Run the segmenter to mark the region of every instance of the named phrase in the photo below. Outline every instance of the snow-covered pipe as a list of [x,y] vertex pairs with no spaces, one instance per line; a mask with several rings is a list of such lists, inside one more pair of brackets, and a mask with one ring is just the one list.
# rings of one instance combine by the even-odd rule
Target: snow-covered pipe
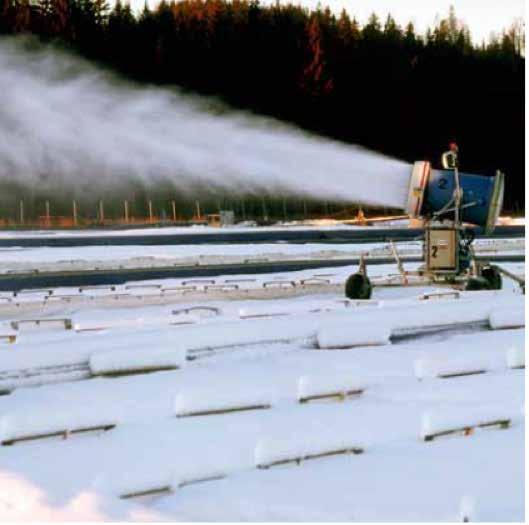
[[254,385],[254,388],[239,389],[238,385],[234,388],[223,388],[215,383],[208,385],[199,385],[195,387],[187,387],[184,392],[179,393],[175,398],[174,404],[174,408],[176,416],[181,417],[197,415],[204,415],[235,411],[240,411],[256,409],[266,409],[271,407],[271,403],[275,400],[275,394],[272,380],[265,383]]
[[368,324],[336,322],[327,324],[318,331],[317,340],[318,347],[324,349],[330,349],[334,348],[338,349],[349,348],[360,346],[372,346],[388,344],[390,342],[391,330],[388,326],[381,325],[377,323]]
[[336,414],[331,411],[322,413],[315,420],[308,417],[303,419],[302,428],[298,428],[291,424],[271,429],[266,436],[260,439],[255,448],[255,466],[259,468],[266,468],[278,464],[294,461],[299,461],[325,455],[353,453],[360,453],[364,451],[365,445],[358,436],[355,428],[351,426],[349,418],[336,419]]
[[491,426],[496,426],[503,428],[511,424],[511,420],[520,418],[518,405],[492,404],[475,407],[477,406],[454,407],[450,409],[434,410],[424,413],[422,419],[421,434],[421,438],[427,441],[441,435],[458,432],[468,429],[472,429],[476,427]]
[[525,368],[525,349],[523,345],[520,346],[516,345],[509,348],[506,352],[506,359],[507,367],[512,369]]
[[470,357],[447,359],[419,359],[414,362],[414,368],[415,376],[419,379],[438,377],[448,377],[462,375],[466,375],[482,373],[488,370],[490,366],[490,359],[483,357],[476,356]]
[[297,399],[301,402],[324,397],[339,396],[344,396],[356,393],[361,393],[367,386],[367,382],[365,378],[354,377],[350,371],[334,370],[329,370],[301,376],[298,380]]
[[494,309],[491,313],[489,318],[489,322],[492,329],[507,329],[525,327],[525,310],[523,304],[520,306]]
[[138,349],[127,351],[111,351],[92,355],[89,360],[89,367],[93,375],[135,373],[152,370],[171,369],[177,369],[184,365],[186,360],[186,353],[184,349],[176,347],[172,349],[163,348],[161,349],[153,348],[149,348],[143,351]]
[[346,348],[356,346],[383,344],[389,343],[389,337],[418,330],[436,327],[488,322],[492,312],[499,316],[503,310],[507,309],[512,313],[523,309],[523,296],[514,296],[503,300],[498,297],[493,305],[486,301],[476,301],[464,296],[456,302],[452,301],[425,303],[427,302],[401,304],[397,307],[380,308],[375,323],[371,314],[364,312],[355,312],[347,318],[337,318],[322,324],[318,331],[317,340],[320,348]]
[[[74,415],[68,410],[65,411],[55,410],[53,420],[48,420],[46,412],[36,413],[35,411],[19,412],[3,415],[0,419],[0,443],[5,444],[18,440],[34,439],[62,433],[73,432],[78,432],[84,430],[108,427],[112,427],[116,424],[116,420],[112,415],[94,411],[83,413],[82,422],[78,423]],[[73,411],[75,407],[68,407]]]

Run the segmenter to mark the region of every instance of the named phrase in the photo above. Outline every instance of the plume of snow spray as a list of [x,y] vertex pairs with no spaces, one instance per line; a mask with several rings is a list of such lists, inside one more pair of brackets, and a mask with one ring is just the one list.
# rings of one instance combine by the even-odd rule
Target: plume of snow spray
[[199,187],[239,194],[285,194],[356,202],[400,208],[404,206],[410,168],[408,164],[365,149],[317,137],[277,121],[222,108],[212,99],[186,95],[176,90],[142,87],[128,83],[77,58],[48,47],[27,46],[27,42],[4,38],[0,43],[0,183],[13,181],[32,190],[60,188],[66,191],[101,192],[126,186],[128,182],[135,181],[148,186],[163,180],[168,181],[180,192],[189,193]]

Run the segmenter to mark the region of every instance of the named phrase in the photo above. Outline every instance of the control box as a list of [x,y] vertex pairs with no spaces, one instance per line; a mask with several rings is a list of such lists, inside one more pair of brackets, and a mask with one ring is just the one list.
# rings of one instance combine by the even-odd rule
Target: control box
[[438,272],[457,273],[459,269],[458,253],[459,239],[459,230],[452,228],[430,228],[426,230],[425,243],[425,258],[427,271]]

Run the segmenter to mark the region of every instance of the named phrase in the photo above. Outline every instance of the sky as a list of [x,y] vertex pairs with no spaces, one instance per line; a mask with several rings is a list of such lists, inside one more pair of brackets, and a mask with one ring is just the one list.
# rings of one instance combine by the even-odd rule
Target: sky
[[[361,23],[365,23],[369,15],[374,11],[383,19],[389,11],[399,23],[404,25],[410,20],[415,24],[418,31],[422,33],[429,26],[433,25],[437,16],[446,17],[450,5],[454,5],[458,17],[462,19],[470,28],[474,41],[478,42],[489,37],[491,32],[499,32],[510,25],[514,18],[524,16],[524,0],[392,0],[292,0],[292,3],[301,4],[308,7],[316,7],[319,1],[323,7],[327,5],[334,11],[338,13],[344,8],[353,16],[354,15]],[[143,5],[145,0],[131,0],[132,7],[140,9]],[[150,6],[157,6],[158,0],[147,0]],[[275,0],[260,0],[263,4],[275,2]]]

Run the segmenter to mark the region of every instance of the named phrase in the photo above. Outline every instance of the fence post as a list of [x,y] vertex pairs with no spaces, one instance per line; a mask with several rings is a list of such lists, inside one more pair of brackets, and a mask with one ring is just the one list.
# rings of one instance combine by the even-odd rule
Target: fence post
[[124,215],[125,223],[128,223],[129,221],[129,215],[128,202],[126,199],[124,202]]
[[171,201],[172,205],[172,208],[173,222],[176,222],[177,219],[176,214],[176,204],[174,200]]
[[24,204],[23,200],[20,200],[19,204],[20,208],[20,225],[24,225]]
[[148,201],[149,215],[149,223],[152,223],[153,221],[153,212],[152,201],[150,200]]
[[263,220],[266,222],[268,220],[268,216],[265,199],[263,196],[262,201]]
[[78,224],[77,211],[77,205],[75,200],[73,200],[72,204],[73,218],[73,222],[74,226],[77,226]]
[[102,225],[103,224],[105,219],[104,214],[104,205],[103,200],[100,200],[99,203],[99,221]]

